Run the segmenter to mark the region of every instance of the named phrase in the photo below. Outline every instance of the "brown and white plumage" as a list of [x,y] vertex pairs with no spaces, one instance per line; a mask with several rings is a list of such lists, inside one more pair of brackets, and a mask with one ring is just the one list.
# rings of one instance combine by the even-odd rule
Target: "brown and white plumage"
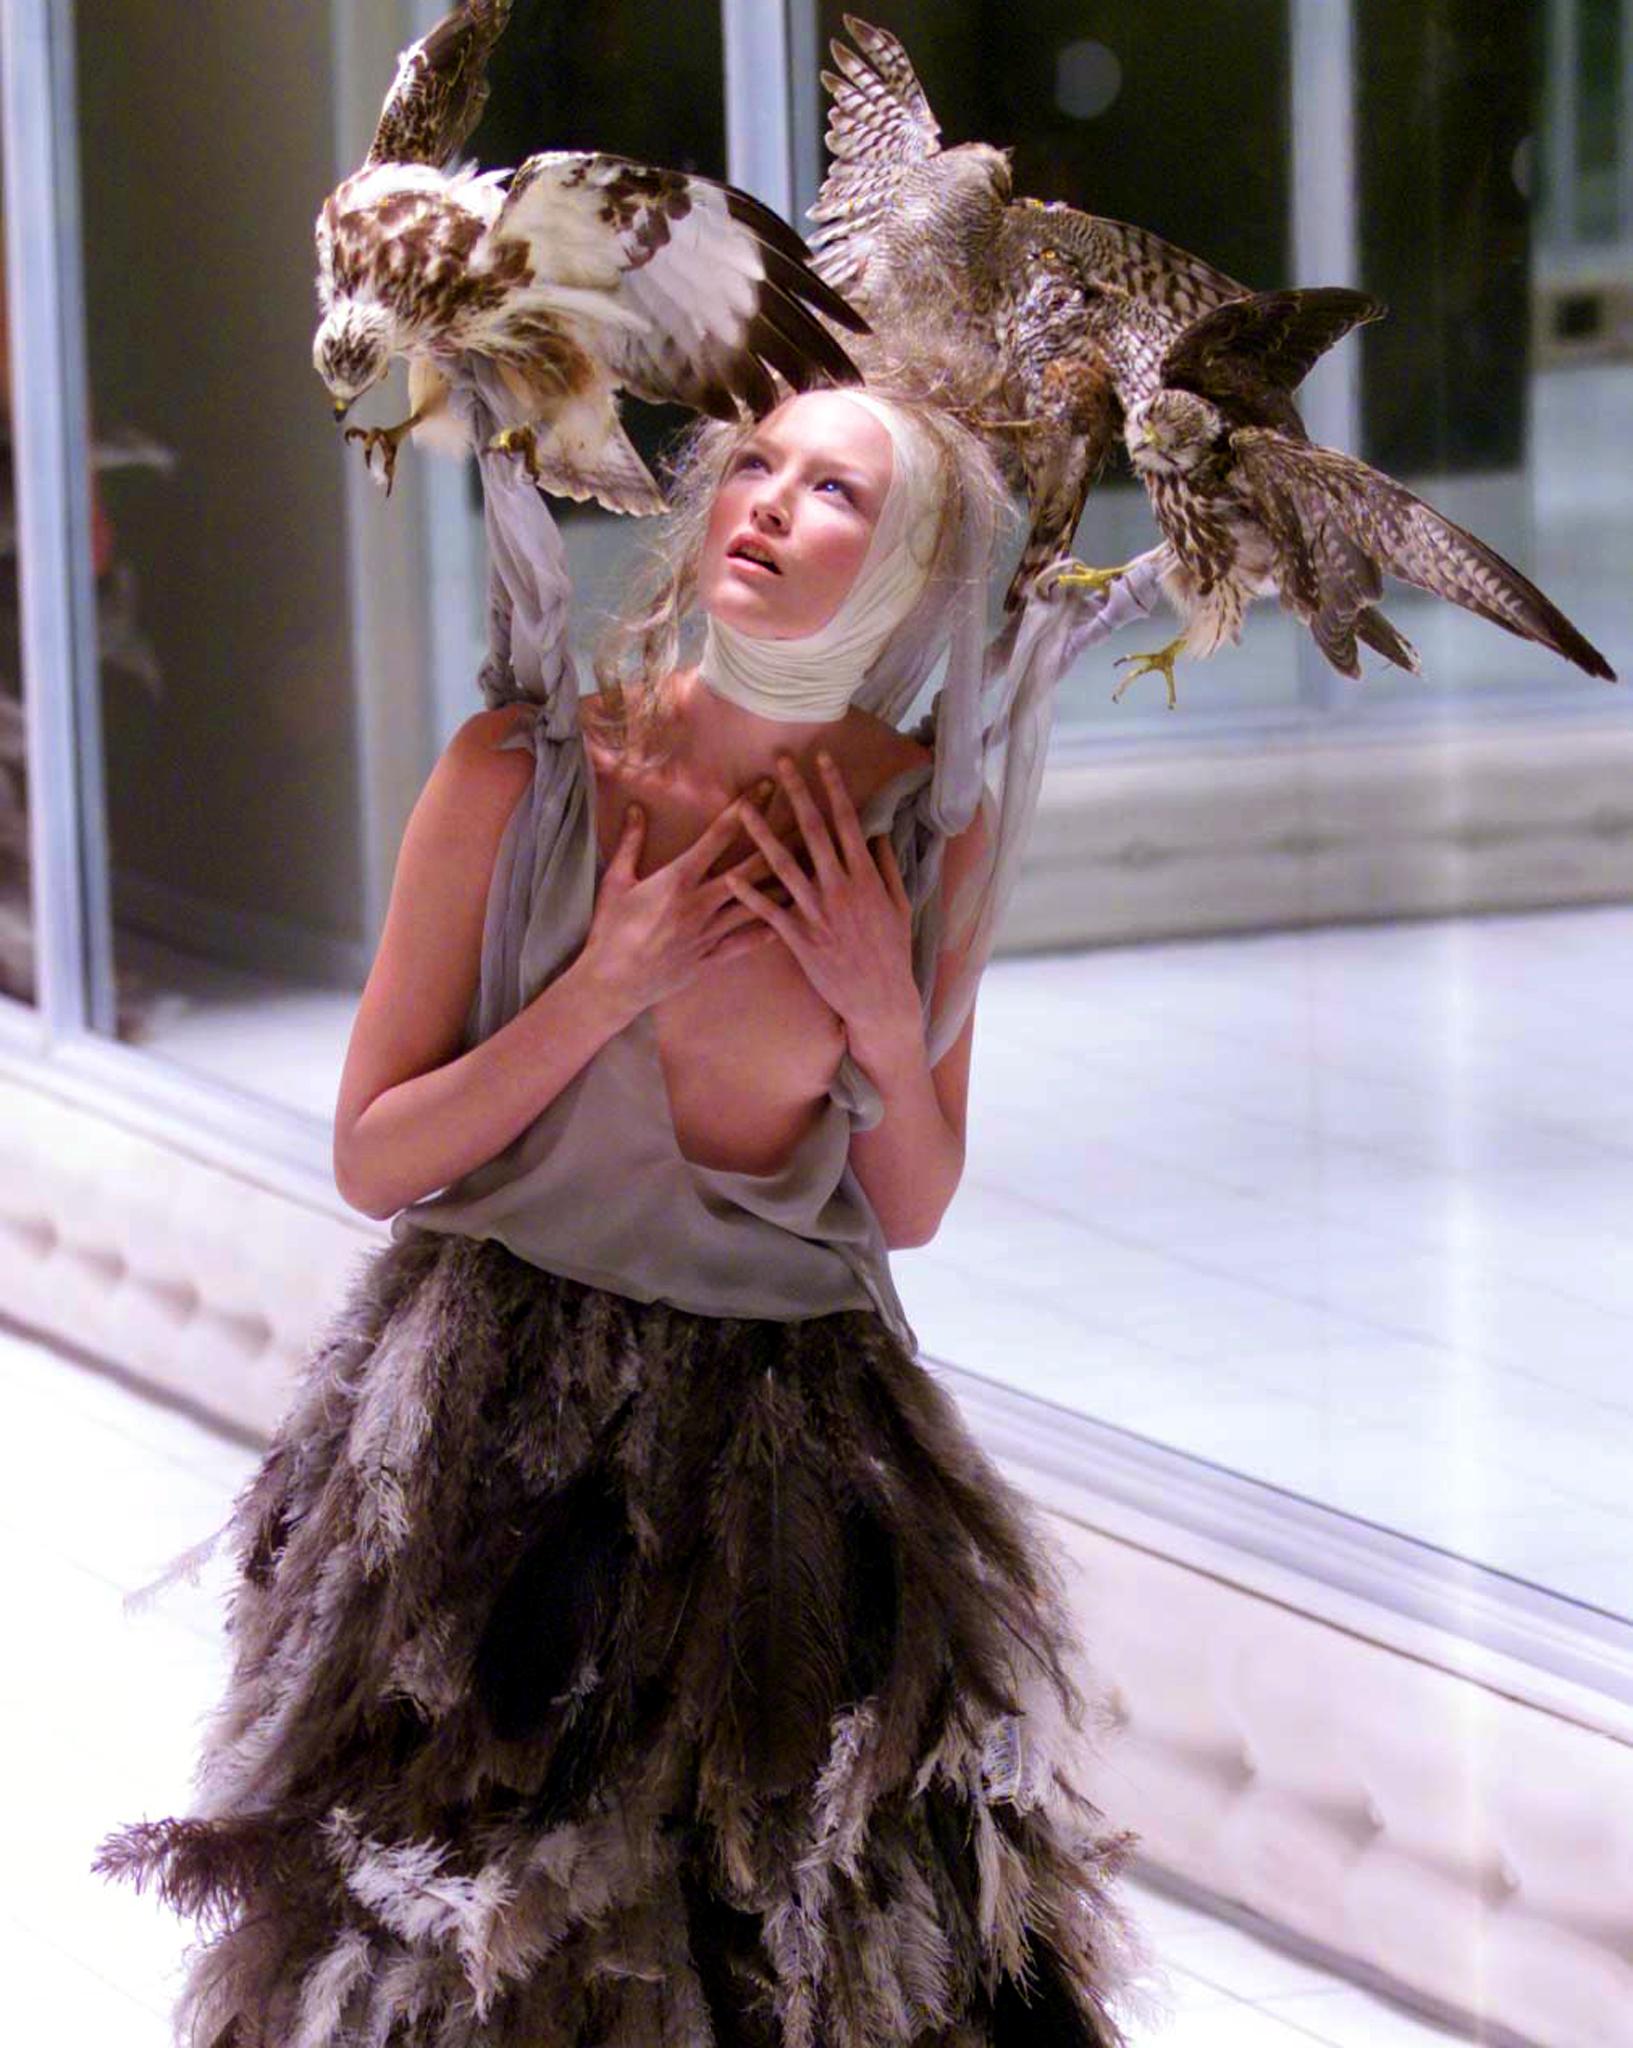
[[487,90],[481,74],[509,7],[468,0],[402,56],[367,160],[326,200],[317,225],[318,289],[322,315],[313,356],[341,414],[402,355],[409,360],[412,415],[400,428],[361,430],[371,449],[383,443],[387,481],[399,436],[412,427],[462,446],[463,434],[445,408],[445,369],[464,353],[495,361],[515,402],[515,426],[526,429],[529,467],[550,488],[625,511],[657,510],[662,496],[619,424],[615,392],[690,405],[727,419],[776,403],[778,375],[793,389],[856,378],[853,361],[816,314],[855,332],[866,323],[808,267],[806,247],[787,224],[749,195],[707,179],[591,152],[540,153],[511,172],[445,168],[474,125]]
[[1009,593],[1012,607],[1040,571],[1067,552],[1091,484],[1115,447],[1126,407],[1151,391],[1164,350],[1198,314],[1246,293],[1232,278],[1144,229],[1065,206],[1014,198],[1008,153],[981,143],[942,147],[939,126],[899,40],[849,14],[844,22],[855,47],[832,43],[836,73],[822,74],[831,98],[832,167],[809,218],[822,224],[812,238],[813,259],[823,276],[853,299],[878,331],[907,330],[935,364],[934,394],[957,405],[998,440],[1025,477],[1032,519],[1028,543]]
[[[1413,672],[1418,655],[1376,608],[1387,573],[1556,652],[1594,676],[1614,679],[1607,661],[1533,583],[1495,551],[1385,474],[1350,455],[1309,442],[1292,409],[1290,393],[1326,346],[1383,309],[1362,294],[1335,290],[1261,294],[1205,316],[1167,353],[1158,390],[1129,411],[1127,446],[1177,563],[1165,586],[1187,622],[1182,645],[1200,658],[1239,636],[1245,606],[1256,596],[1274,594],[1309,627],[1327,662],[1346,676],[1358,675],[1358,639]],[[1146,658],[1171,674],[1172,659]]]

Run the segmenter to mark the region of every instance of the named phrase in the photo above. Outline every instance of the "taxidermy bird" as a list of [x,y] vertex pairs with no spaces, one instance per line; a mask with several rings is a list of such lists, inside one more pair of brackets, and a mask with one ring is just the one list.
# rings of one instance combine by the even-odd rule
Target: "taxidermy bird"
[[808,265],[805,245],[787,224],[749,195],[707,179],[591,152],[535,154],[513,171],[447,167],[474,127],[487,97],[486,58],[507,23],[511,0],[465,0],[401,55],[367,159],[325,201],[316,226],[320,320],[313,361],[333,396],[337,420],[404,355],[409,366],[410,416],[393,427],[349,428],[389,491],[400,441],[409,432],[458,450],[467,440],[448,402],[448,366],[462,354],[491,358],[514,400],[517,418],[489,444],[521,456],[535,481],[560,494],[639,514],[662,508],[661,492],[618,421],[617,390],[735,420],[741,403],[762,414],[778,400],[774,371],[793,389],[858,379],[855,364],[815,312],[854,333],[867,325]]
[[1202,659],[1239,636],[1246,607],[1257,596],[1273,594],[1309,627],[1326,661],[1345,676],[1358,676],[1358,640],[1409,672],[1420,668],[1416,651],[1376,609],[1385,573],[1462,607],[1608,681],[1616,678],[1605,659],[1535,585],[1496,552],[1385,474],[1354,457],[1307,439],[1290,396],[1325,348],[1384,309],[1361,293],[1329,289],[1257,294],[1202,316],[1164,353],[1154,391],[1129,406],[1126,445],[1175,560],[1163,586],[1186,623],[1181,637],[1155,654],[1135,656],[1133,673],[1162,672],[1174,704],[1173,662],[1182,649]]
[[[829,174],[808,218],[822,224],[811,240],[812,260],[825,279],[859,306],[880,338],[924,365],[929,391],[984,429],[1025,479],[1032,526],[1006,601],[1012,611],[1039,575],[1068,555],[1088,492],[1119,440],[1126,408],[1153,386],[1163,351],[1200,313],[1246,294],[1246,286],[1146,230],[1062,205],[1014,198],[1008,152],[980,143],[942,147],[940,129],[904,49],[895,36],[847,14],[844,24],[856,47],[830,44],[837,73],[821,74],[832,101]],[[1070,565],[1064,580],[1104,580]]]

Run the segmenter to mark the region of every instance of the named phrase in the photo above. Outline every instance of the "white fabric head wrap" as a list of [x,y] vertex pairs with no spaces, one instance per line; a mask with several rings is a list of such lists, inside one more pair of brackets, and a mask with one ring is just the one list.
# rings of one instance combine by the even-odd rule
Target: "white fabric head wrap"
[[791,640],[754,637],[709,617],[698,669],[710,690],[759,716],[785,722],[819,722],[840,718],[891,633],[906,618],[923,592],[938,539],[942,511],[939,460],[931,438],[907,413],[866,393],[848,388],[839,393],[878,420],[890,437],[893,459],[890,484],[856,580],[831,619],[816,631]]

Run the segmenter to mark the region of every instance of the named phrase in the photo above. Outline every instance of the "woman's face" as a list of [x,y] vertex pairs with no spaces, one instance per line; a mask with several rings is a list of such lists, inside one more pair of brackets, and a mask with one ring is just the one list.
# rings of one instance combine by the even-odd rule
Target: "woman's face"
[[734,452],[711,507],[699,568],[699,601],[716,620],[752,637],[783,640],[806,637],[832,620],[856,579],[889,490],[894,459],[890,435],[875,417],[837,392],[823,391],[794,396],[770,413]]

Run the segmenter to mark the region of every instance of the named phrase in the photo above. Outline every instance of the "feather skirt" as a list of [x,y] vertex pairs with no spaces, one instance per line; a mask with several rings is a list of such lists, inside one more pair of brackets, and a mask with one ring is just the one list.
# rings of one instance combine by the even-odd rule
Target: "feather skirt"
[[541,1272],[495,1242],[415,1232],[369,1256],[256,1475],[235,1505],[230,1683],[205,1739],[192,1815],[131,1825],[102,1844],[98,1869],[146,1885],[201,1926],[176,2021],[195,2048],[1103,2048],[1124,2041],[1109,2007],[1147,1962],[1112,1884],[1135,1836],[1111,1830],[1069,1774],[1086,1713],[1058,1579],[1025,1505],[973,1443],[952,1401],[871,1312],[850,1311],[794,1322],[708,1318]]

